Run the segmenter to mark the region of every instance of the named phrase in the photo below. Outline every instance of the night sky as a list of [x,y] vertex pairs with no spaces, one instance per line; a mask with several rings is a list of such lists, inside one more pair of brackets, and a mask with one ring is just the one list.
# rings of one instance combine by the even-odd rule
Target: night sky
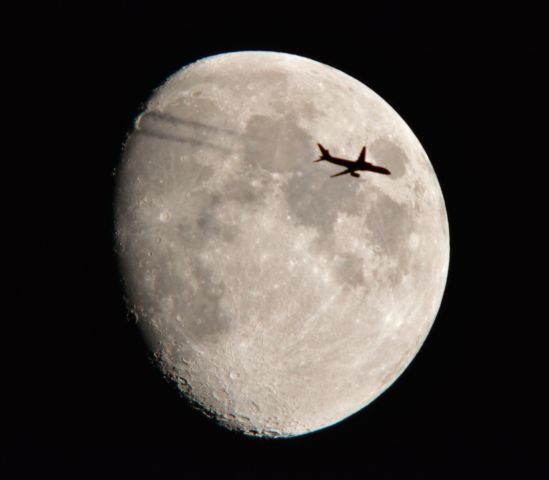
[[[186,10],[182,2],[119,2],[115,8],[90,2],[52,2],[45,13],[33,13],[41,28],[29,37],[31,80],[43,99],[32,107],[40,113],[32,122],[49,140],[25,166],[32,173],[23,210],[32,212],[31,234],[25,236],[34,253],[28,267],[21,264],[12,282],[20,286],[18,316],[12,317],[16,333],[4,336],[10,360],[6,364],[14,385],[6,390],[13,404],[6,412],[8,429],[4,430],[7,478],[370,478],[375,479],[420,478],[535,478],[548,467],[540,455],[546,450],[539,393],[541,353],[534,345],[545,317],[533,306],[543,284],[531,285],[536,263],[525,259],[538,241],[541,198],[527,196],[543,190],[527,186],[546,152],[525,159],[528,143],[522,135],[530,119],[519,111],[532,85],[527,65],[541,61],[528,42],[517,40],[516,28],[529,29],[515,12],[414,8],[387,1],[362,7],[336,2],[308,10],[296,4],[257,2],[248,7],[206,5]],[[434,167],[445,198],[450,225],[451,255],[447,286],[438,317],[422,349],[403,375],[367,408],[331,428],[290,440],[256,440],[225,431],[184,404],[149,363],[136,326],[126,319],[113,249],[113,176],[125,136],[153,89],[184,65],[208,55],[237,50],[272,50],[302,55],[337,68],[363,82],[381,96],[404,118],[421,142]]]

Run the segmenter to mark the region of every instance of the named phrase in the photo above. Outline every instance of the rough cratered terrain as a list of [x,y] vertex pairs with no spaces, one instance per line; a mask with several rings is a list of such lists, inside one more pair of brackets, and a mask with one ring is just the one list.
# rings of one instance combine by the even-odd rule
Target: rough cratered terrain
[[[340,71],[301,57],[268,52],[241,52],[207,58],[176,73],[154,94],[128,140],[118,176],[116,207],[117,244],[131,308],[137,313],[142,331],[162,370],[189,399],[228,428],[263,436],[294,436],[336,423],[370,403],[397,378],[419,349],[435,318],[445,286],[449,254],[447,215],[438,182],[424,150],[401,118],[373,91]],[[364,172],[360,178],[329,178],[337,169],[325,163],[311,163],[318,156],[317,141],[339,157],[356,158],[363,144],[368,146],[367,160],[390,169],[390,177]]]

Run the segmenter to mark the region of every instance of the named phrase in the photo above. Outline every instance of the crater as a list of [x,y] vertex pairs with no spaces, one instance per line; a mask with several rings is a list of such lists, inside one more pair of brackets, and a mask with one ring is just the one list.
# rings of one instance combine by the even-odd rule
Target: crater
[[160,214],[159,218],[161,222],[169,222],[172,217],[172,215],[170,211],[168,210],[163,210]]

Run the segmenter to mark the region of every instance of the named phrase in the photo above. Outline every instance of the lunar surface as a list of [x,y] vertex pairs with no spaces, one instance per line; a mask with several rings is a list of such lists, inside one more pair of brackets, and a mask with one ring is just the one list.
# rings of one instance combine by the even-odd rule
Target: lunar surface
[[[206,58],[176,72],[153,94],[127,141],[117,176],[116,207],[116,245],[129,306],[163,375],[175,384],[189,401],[227,428],[255,436],[290,437],[327,427],[362,409],[394,382],[415,356],[432,326],[444,291],[449,261],[449,236],[446,209],[436,175],[421,144],[398,114],[372,90],[344,73],[310,59],[275,52],[238,52]],[[362,171],[359,179],[347,175],[329,178],[343,169],[327,162],[312,163],[319,155],[317,141],[329,149],[332,155],[355,160],[365,144],[368,162],[390,169],[391,176]]]

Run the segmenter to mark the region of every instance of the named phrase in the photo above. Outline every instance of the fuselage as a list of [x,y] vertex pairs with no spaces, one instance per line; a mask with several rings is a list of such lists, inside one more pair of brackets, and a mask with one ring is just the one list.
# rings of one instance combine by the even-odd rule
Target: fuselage
[[351,171],[370,171],[382,174],[390,174],[389,170],[383,167],[377,166],[367,162],[363,162],[353,161],[348,160],[329,156],[331,157],[324,159],[327,161],[347,168]]

